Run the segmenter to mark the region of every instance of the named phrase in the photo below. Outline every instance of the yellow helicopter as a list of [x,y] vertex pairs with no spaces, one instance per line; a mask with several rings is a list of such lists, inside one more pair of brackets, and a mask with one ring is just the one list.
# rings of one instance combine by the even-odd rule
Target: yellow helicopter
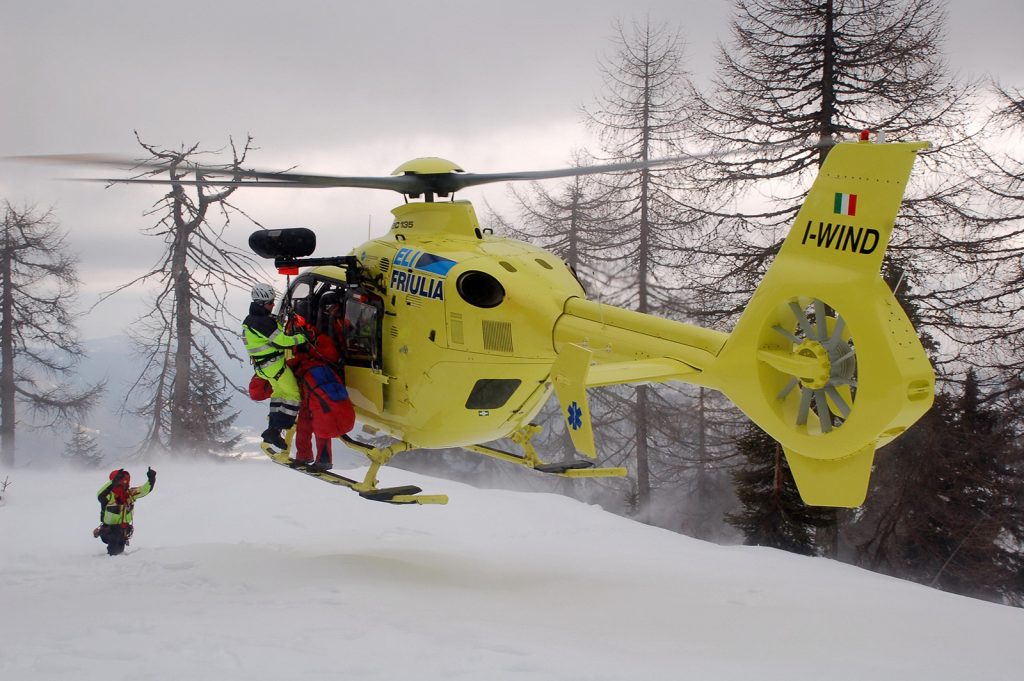
[[[471,203],[453,198],[455,191],[485,183],[550,178],[649,167],[670,162],[627,163],[537,172],[473,174],[441,158],[423,158],[404,163],[388,177],[346,177],[195,167],[195,184],[311,187],[356,187],[393,190],[408,197],[395,210],[390,232],[338,257],[312,257],[316,236],[308,230],[268,230],[250,236],[251,248],[294,277],[276,311],[282,318],[298,314],[315,325],[329,302],[343,301],[344,378],[360,424],[395,439],[389,446],[375,447],[345,436],[345,444],[367,456],[370,465],[362,481],[310,469],[302,472],[354,489],[366,498],[400,504],[447,503],[446,495],[427,495],[414,486],[379,488],[376,474],[395,454],[413,449],[458,447],[550,474],[570,477],[623,476],[625,468],[598,468],[586,388],[618,384],[680,381],[718,390],[782,445],[803,500],[810,505],[854,507],[864,501],[875,450],[905,431],[932,406],[935,375],[916,333],[879,271],[916,154],[929,143],[875,143],[863,138],[832,147],[783,245],[730,334],[590,301],[570,266],[547,250],[496,235],[481,227]],[[567,462],[545,462],[530,441],[541,429],[531,422],[554,391],[574,446],[585,458]],[[485,443],[510,438],[523,451],[506,453]],[[285,452],[271,457],[301,470]]]

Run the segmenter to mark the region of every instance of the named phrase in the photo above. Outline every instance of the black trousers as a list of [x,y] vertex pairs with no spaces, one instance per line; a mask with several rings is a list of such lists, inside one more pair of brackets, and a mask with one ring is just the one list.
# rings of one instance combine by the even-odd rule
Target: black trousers
[[107,551],[108,555],[112,556],[121,554],[129,543],[129,540],[133,533],[134,529],[132,525],[103,525],[99,537],[107,546]]

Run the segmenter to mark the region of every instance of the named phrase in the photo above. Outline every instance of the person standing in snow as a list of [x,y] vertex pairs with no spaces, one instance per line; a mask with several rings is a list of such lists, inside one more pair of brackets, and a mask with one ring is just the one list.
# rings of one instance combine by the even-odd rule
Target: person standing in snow
[[107,546],[108,555],[112,556],[121,554],[129,543],[134,530],[133,523],[133,510],[135,501],[151,492],[155,485],[156,471],[148,467],[147,472],[147,482],[140,487],[130,488],[130,473],[124,469],[118,469],[111,472],[107,483],[102,486],[97,495],[101,508],[101,524],[93,532],[93,536],[101,539]]
[[258,283],[253,286],[251,293],[252,300],[248,315],[243,322],[243,339],[257,376],[266,379],[272,386],[268,427],[262,434],[264,450],[270,454],[277,454],[289,448],[282,434],[293,426],[299,410],[301,398],[296,378],[286,363],[286,351],[306,343],[306,338],[301,332],[290,336],[272,315],[275,293],[272,287],[263,283]]

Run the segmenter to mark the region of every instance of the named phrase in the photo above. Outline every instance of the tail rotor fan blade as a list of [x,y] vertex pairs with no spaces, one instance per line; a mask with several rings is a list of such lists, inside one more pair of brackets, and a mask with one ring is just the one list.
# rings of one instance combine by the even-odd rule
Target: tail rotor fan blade
[[[790,330],[777,323],[769,328],[790,343],[794,353],[798,352],[803,362],[803,369],[786,368],[784,363],[778,365],[784,373],[790,373],[788,380],[774,397],[779,402],[788,402],[795,406],[795,425],[814,435],[826,435],[841,427],[853,413],[856,388],[856,352],[844,318],[837,313],[829,314],[830,308],[822,299],[812,298],[804,304],[793,298],[785,304],[794,319]],[[819,361],[821,370],[827,370],[827,377],[813,378],[814,373],[806,361],[815,358]],[[817,423],[811,422],[812,412],[817,419]],[[795,390],[800,398],[793,395]]]

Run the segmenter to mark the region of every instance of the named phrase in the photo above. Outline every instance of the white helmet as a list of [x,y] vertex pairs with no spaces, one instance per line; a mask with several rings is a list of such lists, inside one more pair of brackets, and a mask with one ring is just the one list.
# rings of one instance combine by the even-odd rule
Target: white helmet
[[272,303],[275,299],[275,291],[270,285],[263,283],[257,283],[252,287],[251,294],[253,302]]

